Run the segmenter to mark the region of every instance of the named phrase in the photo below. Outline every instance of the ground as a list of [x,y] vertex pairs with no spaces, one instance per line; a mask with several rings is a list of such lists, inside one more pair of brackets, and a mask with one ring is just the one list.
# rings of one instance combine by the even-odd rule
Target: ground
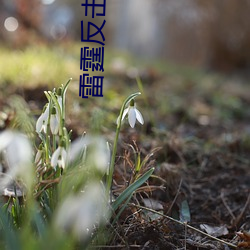
[[[115,123],[122,102],[127,95],[140,90],[143,94],[136,99],[137,107],[143,114],[145,122],[143,126],[137,123],[135,129],[130,128],[125,120],[121,131],[113,190],[114,195],[118,195],[131,180],[136,177],[134,160],[140,151],[141,160],[148,157],[141,171],[145,172],[149,167],[155,167],[155,172],[146,185],[140,188],[121,215],[115,226],[110,226],[113,237],[104,249],[225,249],[235,249],[226,243],[236,245],[243,242],[250,247],[249,238],[240,239],[235,232],[250,231],[250,94],[250,85],[248,80],[235,73],[228,75],[205,71],[200,69],[172,68],[165,64],[149,66],[129,67],[125,59],[111,60],[106,63],[108,69],[105,76],[104,98],[91,98],[84,100],[78,96],[78,84],[76,79],[69,88],[68,95],[67,126],[73,130],[73,139],[85,132],[101,131],[105,138],[112,143],[114,137]],[[1,91],[1,102],[2,110],[9,116],[2,118],[1,129],[9,126],[9,119],[18,114],[13,114],[10,101],[14,94],[19,94],[25,98],[31,111],[31,116],[36,117],[45,102],[43,91],[51,87],[42,83],[36,86],[16,86],[4,84]],[[225,241],[224,243],[215,240],[190,228],[189,225]],[[161,215],[161,213],[182,222],[187,221],[187,227]],[[133,76],[134,72],[139,73],[142,85],[138,85]],[[143,208],[144,207],[158,211],[158,214]]]

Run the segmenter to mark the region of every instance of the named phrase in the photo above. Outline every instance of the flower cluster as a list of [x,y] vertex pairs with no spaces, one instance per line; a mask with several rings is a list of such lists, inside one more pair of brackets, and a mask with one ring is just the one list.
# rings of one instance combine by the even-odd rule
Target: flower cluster
[[45,134],[48,132],[47,129],[49,127],[52,134],[54,135],[58,134],[60,125],[60,120],[62,119],[61,114],[62,116],[62,99],[61,95],[54,93],[56,92],[52,93],[50,92],[55,98],[52,102],[50,97],[49,96],[49,101],[44,107],[43,111],[41,115],[38,119],[36,125],[36,131],[38,134],[43,132]]
[[[141,93],[136,93],[129,96],[122,105],[118,119],[115,138],[112,149],[112,153],[106,140],[99,136],[85,135],[71,142],[70,135],[65,126],[65,95],[69,83],[51,91],[45,91],[47,102],[44,107],[42,113],[37,120],[35,129],[40,141],[34,158],[31,140],[23,134],[7,130],[0,133],[0,169],[1,175],[0,192],[6,196],[13,196],[5,206],[0,216],[3,225],[4,233],[10,241],[17,239],[16,244],[6,244],[7,247],[12,246],[16,249],[20,246],[19,238],[27,239],[26,235],[35,227],[41,239],[49,239],[53,244],[54,248],[60,248],[64,242],[69,242],[66,247],[72,243],[72,249],[77,245],[84,250],[98,232],[98,229],[111,220],[111,216],[115,211],[116,215],[113,223],[117,220],[124,207],[138,187],[142,185],[150,176],[154,172],[153,168],[144,174],[141,172],[135,177],[135,181],[116,197],[112,195],[113,176],[119,133],[122,121],[127,115],[130,126],[134,128],[137,119],[139,123],[144,124],[143,116],[135,106],[134,98]],[[40,249],[44,244],[42,240],[33,246]],[[19,196],[23,196],[22,203],[19,203]],[[22,224],[24,219],[29,223]],[[21,232],[20,238],[17,233]],[[13,230],[19,228],[24,230]],[[34,164],[37,169],[34,171]],[[122,209],[117,213],[118,208]]]
[[64,169],[66,165],[67,157],[67,147],[69,143],[69,138],[67,130],[64,126],[65,116],[65,93],[69,82],[64,86],[62,86],[56,90],[50,91],[45,91],[45,94],[48,100],[43,109],[42,113],[38,119],[36,125],[36,131],[42,141],[39,147],[35,158],[35,162],[40,172],[41,168],[43,173],[48,168],[53,167],[56,171],[58,167]]

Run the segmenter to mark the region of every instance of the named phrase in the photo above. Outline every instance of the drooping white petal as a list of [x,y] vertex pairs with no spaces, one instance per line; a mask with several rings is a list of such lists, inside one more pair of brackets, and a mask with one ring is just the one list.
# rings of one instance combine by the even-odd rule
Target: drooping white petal
[[58,116],[56,114],[52,114],[50,118],[50,126],[51,132],[54,136],[55,135],[58,133],[59,129],[59,123]]
[[65,163],[64,159],[60,156],[60,159],[58,159],[58,167],[64,169],[65,167]]
[[98,170],[104,173],[107,172],[108,166],[109,168],[110,157],[110,153],[108,149],[106,141],[103,138],[99,137],[95,137],[97,138],[93,138],[93,153],[90,155],[95,166]]
[[122,121],[124,119],[128,112],[130,108],[131,107],[129,107],[125,109],[122,116]]
[[59,104],[61,110],[62,112],[62,96],[57,96],[57,100]]
[[38,119],[36,123],[36,132],[39,133],[42,131],[42,127],[44,122],[44,113],[42,113],[40,117]]
[[130,107],[128,114],[128,120],[131,127],[134,128],[136,120],[136,115],[135,108],[134,107]]
[[[82,162],[86,162],[86,166],[90,166],[92,169],[92,165],[93,166],[102,172],[106,172],[110,162],[110,150],[108,146],[107,147],[107,142],[102,137],[85,135],[85,136],[77,139],[73,142],[72,142],[66,155],[66,159],[69,164],[77,160],[81,160]],[[87,150],[88,154],[85,154]]]
[[36,126],[36,132],[39,133],[42,131],[44,131],[45,134],[47,131],[47,126],[49,115],[49,106],[48,104],[45,110],[40,116],[37,121]]
[[71,163],[75,161],[80,155],[81,157],[83,153],[86,149],[86,145],[89,143],[88,136],[84,136],[84,137],[77,138],[76,140],[72,142],[69,148],[68,155],[68,162]]
[[42,131],[46,134],[47,132],[47,127],[48,123],[45,121],[44,120],[41,130]]
[[4,149],[6,148],[13,138],[14,135],[13,132],[12,132],[8,130],[5,131],[1,133],[0,134],[0,152]]
[[63,169],[65,168],[67,158],[67,154],[65,149],[63,147],[61,150],[61,156],[60,154],[61,158],[62,159],[58,160],[58,166]]
[[44,117],[47,121],[48,120],[49,114],[50,105],[48,103],[44,112]]
[[[121,121],[124,119],[127,114],[129,110],[129,108],[126,108],[123,113]],[[116,124],[120,123],[119,122],[120,117],[119,115],[116,121]]]
[[57,164],[59,167],[64,169],[66,164],[67,158],[67,153],[65,149],[63,148],[65,147],[59,146],[52,155],[51,160],[51,166],[54,168],[56,168]]
[[[142,124],[144,124],[144,120],[142,115],[138,109],[137,111],[135,104],[133,100],[130,103],[129,107],[125,109],[123,114],[122,119],[123,120],[128,113],[128,120],[131,127],[134,128],[136,121],[137,120]],[[120,117],[118,117],[117,122],[119,118]]]
[[4,158],[8,168],[5,177],[1,179],[0,188],[4,188],[11,182],[18,177],[21,177],[27,187],[29,187],[31,183],[33,178],[32,163],[32,155],[33,157],[32,148],[30,142],[26,136],[20,133],[15,132],[6,130],[0,134],[0,151],[4,150]]
[[136,119],[142,124],[144,124],[144,120],[142,115],[139,110],[138,111],[135,107]]
[[61,153],[61,154],[63,158],[65,161],[66,162],[67,157],[67,153],[65,149],[63,147]]
[[102,187],[99,182],[95,182],[89,184],[80,195],[71,195],[66,198],[61,205],[57,211],[55,217],[55,221],[54,221],[56,229],[60,232],[69,233],[73,234],[77,239],[85,240],[90,237],[96,225],[106,221],[109,215],[109,211],[107,203],[104,198],[104,191]]
[[51,165],[54,169],[56,167],[58,163],[58,159],[61,153],[61,147],[59,146],[54,152],[52,155],[51,160]]
[[24,165],[28,162],[31,162],[32,156],[32,149],[29,141],[26,136],[18,133],[15,133],[15,134],[12,140],[6,149],[6,155],[8,159],[9,167],[11,168],[15,168],[18,166]]

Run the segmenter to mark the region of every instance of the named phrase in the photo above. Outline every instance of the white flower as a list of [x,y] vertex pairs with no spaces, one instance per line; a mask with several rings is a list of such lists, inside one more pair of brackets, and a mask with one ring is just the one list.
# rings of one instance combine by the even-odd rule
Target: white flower
[[81,240],[85,240],[91,237],[93,231],[95,226],[106,221],[109,213],[108,204],[104,199],[105,193],[101,184],[97,182],[94,182],[89,184],[81,194],[77,195],[71,195],[66,198],[61,205],[58,210],[56,214],[54,224],[59,231],[66,233],[71,233],[77,238]]
[[57,96],[57,100],[61,110],[62,112],[62,96],[58,95]]
[[[69,148],[68,155],[68,161],[70,164],[80,157],[81,157],[82,161],[87,161],[87,166],[93,166],[97,169],[102,172],[106,172],[109,166],[110,160],[110,150],[108,146],[107,147],[107,143],[102,137],[98,137],[90,136],[86,135],[86,136],[77,139],[73,142]],[[88,154],[86,154],[86,150],[88,150]]]
[[91,140],[90,144],[88,145],[88,149],[87,160],[89,166],[93,165],[95,168],[104,173],[108,171],[109,166],[110,162],[110,152],[106,142],[103,138],[99,137],[92,137]]
[[32,183],[33,179],[32,164],[32,148],[30,142],[26,136],[20,133],[15,132],[7,130],[0,134],[0,149],[7,165],[8,169],[4,179],[1,179],[1,188],[5,186],[10,182],[12,182],[14,178],[20,177],[24,180],[26,185],[28,186]]
[[61,110],[62,112],[62,87],[59,87],[57,90],[56,97]]
[[131,100],[129,107],[125,109],[123,113],[122,120],[124,119],[127,114],[128,114],[128,120],[131,127],[134,128],[136,120],[137,120],[142,124],[144,124],[144,120],[141,113],[140,112],[135,106],[134,100]]
[[49,116],[49,105],[48,103],[45,109],[41,115],[38,119],[36,125],[36,132],[39,133],[43,131],[45,134],[47,131],[47,127]]
[[67,157],[67,153],[64,147],[59,145],[60,146],[56,149],[52,155],[51,160],[51,166],[54,168],[56,168],[57,164],[60,168],[64,169],[66,164]]
[[50,118],[50,129],[52,134],[55,135],[58,133],[59,129],[59,116],[56,108],[54,107],[53,106]]

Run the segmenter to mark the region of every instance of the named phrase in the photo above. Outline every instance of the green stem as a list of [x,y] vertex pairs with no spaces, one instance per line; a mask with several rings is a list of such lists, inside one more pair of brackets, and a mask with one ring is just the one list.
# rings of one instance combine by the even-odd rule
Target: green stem
[[117,149],[118,141],[121,125],[122,120],[122,116],[126,106],[132,99],[141,94],[140,92],[136,92],[138,93],[131,94],[124,102],[121,108],[120,113],[118,119],[114,144],[111,161],[108,175],[107,180],[107,192],[108,194],[111,190],[113,180],[113,176],[114,170],[115,160]]
[[52,135],[52,141],[53,145],[52,143],[53,147],[53,153],[56,149],[56,136],[54,135]]
[[68,86],[72,79],[73,78],[70,78],[67,83],[63,86],[62,95],[62,127],[66,126],[65,125],[65,99],[66,93]]
[[[50,125],[50,118],[52,107],[52,102],[50,98],[48,99],[49,101],[49,114],[47,126],[46,132],[47,131],[45,135],[46,138],[45,143],[45,148],[46,160],[46,164],[50,163],[49,162],[49,157],[51,148],[50,145],[50,139],[49,135]],[[46,95],[46,92],[45,93]]]

